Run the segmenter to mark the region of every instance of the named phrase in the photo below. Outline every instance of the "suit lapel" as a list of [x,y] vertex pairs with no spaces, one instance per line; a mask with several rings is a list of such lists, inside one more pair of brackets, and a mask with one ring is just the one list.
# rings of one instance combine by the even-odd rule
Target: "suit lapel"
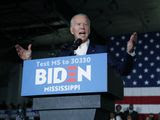
[[94,44],[90,42],[87,52],[87,54],[92,54],[96,53],[95,45]]

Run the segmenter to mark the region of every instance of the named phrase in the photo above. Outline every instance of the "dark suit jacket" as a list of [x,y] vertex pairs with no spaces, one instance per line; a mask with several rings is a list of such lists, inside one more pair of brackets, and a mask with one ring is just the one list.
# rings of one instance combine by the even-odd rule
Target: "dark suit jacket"
[[127,116],[130,115],[132,118],[132,120],[138,120],[138,112],[134,111],[131,113],[129,113],[129,110],[125,111],[124,114],[125,120],[127,120]]
[[[96,45],[90,42],[87,52],[87,54],[91,54],[102,53],[109,53],[108,56],[108,62],[109,66],[110,66],[120,73],[122,75],[127,75],[131,72],[133,65],[133,57],[126,53],[126,54],[124,58],[124,62],[122,62],[118,61],[111,56],[109,52],[107,52],[107,47],[105,46],[100,45]],[[61,54],[59,55],[62,56],[69,56],[74,55],[74,51],[72,50],[62,50]]]

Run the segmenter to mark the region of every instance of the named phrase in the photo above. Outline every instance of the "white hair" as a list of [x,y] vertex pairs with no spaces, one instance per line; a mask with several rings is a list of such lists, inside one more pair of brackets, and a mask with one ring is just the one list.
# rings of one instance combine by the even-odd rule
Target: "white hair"
[[89,18],[86,14],[80,13],[75,15],[71,18],[70,25],[71,26],[72,26],[74,21],[74,18],[77,16],[82,16],[86,17],[89,25],[90,27],[90,19]]

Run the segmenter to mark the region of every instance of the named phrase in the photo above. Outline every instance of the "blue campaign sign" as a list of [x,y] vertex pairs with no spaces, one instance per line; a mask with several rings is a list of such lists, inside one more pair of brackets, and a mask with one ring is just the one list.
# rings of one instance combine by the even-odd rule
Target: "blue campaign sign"
[[107,53],[101,53],[99,54],[94,54],[78,56],[58,57],[54,58],[38,59],[32,60],[28,60],[24,61],[23,71],[22,86],[21,95],[24,96],[45,95],[63,94],[80,93],[107,92],[107,61]]

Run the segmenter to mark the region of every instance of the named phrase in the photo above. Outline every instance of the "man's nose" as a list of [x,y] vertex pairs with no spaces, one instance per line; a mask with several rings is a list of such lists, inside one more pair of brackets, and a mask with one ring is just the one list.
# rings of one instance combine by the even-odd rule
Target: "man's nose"
[[83,28],[84,30],[85,26],[84,24],[83,24],[81,24],[81,28]]

